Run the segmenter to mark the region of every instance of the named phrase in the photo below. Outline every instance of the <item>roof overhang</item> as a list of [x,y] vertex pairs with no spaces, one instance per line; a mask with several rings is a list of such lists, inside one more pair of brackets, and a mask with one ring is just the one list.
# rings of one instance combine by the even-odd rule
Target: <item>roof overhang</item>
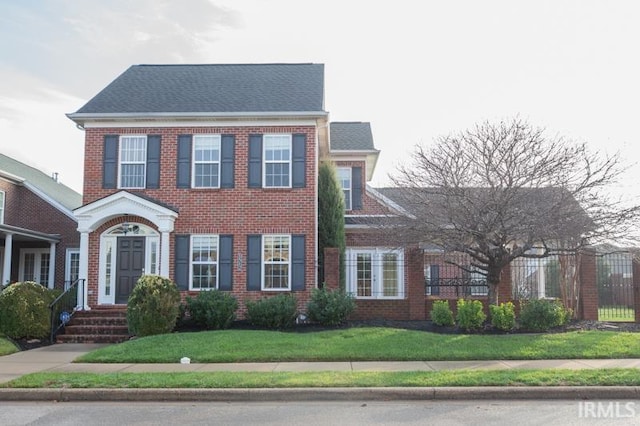
[[331,159],[339,161],[362,161],[364,158],[366,165],[367,177],[367,181],[371,181],[380,154],[380,150],[372,149],[374,150],[330,150],[329,155]]
[[65,115],[79,126],[84,127],[87,122],[98,123],[120,122],[124,121],[129,122],[141,121],[143,122],[156,121],[160,122],[167,121],[211,121],[220,120],[231,121],[264,119],[273,120],[302,119],[311,119],[316,120],[328,117],[328,112],[324,111],[274,111],[272,112],[168,112],[112,113],[70,113]]
[[58,243],[62,240],[60,234],[50,234],[28,229],[9,225],[4,225],[0,225],[0,233],[7,234],[11,234],[16,241],[43,241],[51,243]]

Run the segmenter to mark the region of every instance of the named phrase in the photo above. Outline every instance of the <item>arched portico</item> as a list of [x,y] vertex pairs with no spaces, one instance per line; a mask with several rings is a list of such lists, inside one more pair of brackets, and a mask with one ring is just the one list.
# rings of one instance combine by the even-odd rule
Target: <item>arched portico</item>
[[[110,220],[126,216],[134,216],[146,219],[156,227],[159,234],[159,250],[154,251],[158,259],[154,269],[160,275],[168,277],[169,273],[170,243],[170,234],[174,228],[174,223],[178,215],[177,211],[145,196],[144,197],[125,191],[121,191],[83,206],[75,210],[74,214],[78,222],[78,230],[80,234],[80,246],[79,279],[86,279],[83,294],[79,295],[78,307],[82,309],[90,309],[88,303],[88,288],[109,284],[106,280],[107,269],[100,266],[98,283],[89,283],[89,235]],[[100,303],[113,303],[112,298],[105,294],[105,288],[97,288],[102,299],[98,298]],[[101,243],[100,252],[100,260],[104,261],[104,250],[109,249]],[[155,238],[152,232],[147,232],[144,237]],[[113,230],[109,235],[114,235]]]

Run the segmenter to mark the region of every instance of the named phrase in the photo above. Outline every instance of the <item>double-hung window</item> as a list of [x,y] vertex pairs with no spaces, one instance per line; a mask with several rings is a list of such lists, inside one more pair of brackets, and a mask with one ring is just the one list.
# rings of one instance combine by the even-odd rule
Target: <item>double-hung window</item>
[[4,191],[0,191],[0,224],[4,224],[5,200],[5,193]]
[[147,137],[143,135],[138,135],[134,136],[121,136],[119,145],[120,149],[119,156],[119,188],[140,189],[145,188],[147,149]]
[[354,249],[347,249],[347,289],[357,298],[368,298],[381,299],[388,298],[395,299],[404,297],[404,255],[402,250],[378,248],[370,249]]
[[263,139],[264,159],[264,170],[263,168],[264,177],[263,181],[265,187],[278,188],[291,188],[291,165],[292,139],[291,135],[264,135]]
[[219,239],[217,235],[191,235],[191,265],[190,290],[214,289],[218,288],[218,251]]
[[220,188],[220,165],[221,139],[221,135],[194,135],[193,142],[193,176],[192,180],[194,188]]
[[264,235],[262,239],[262,249],[263,257],[262,261],[263,269],[263,277],[262,290],[291,290],[290,275],[290,251],[291,239],[290,235]]
[[345,167],[341,167],[337,169],[337,173],[338,181],[342,189],[344,196],[344,202],[345,210],[352,210],[352,172],[351,168]]

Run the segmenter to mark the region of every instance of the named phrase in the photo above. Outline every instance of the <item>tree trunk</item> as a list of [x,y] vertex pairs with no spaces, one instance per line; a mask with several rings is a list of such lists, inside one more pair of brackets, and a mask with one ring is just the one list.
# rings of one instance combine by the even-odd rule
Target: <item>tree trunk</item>
[[489,264],[487,272],[488,298],[488,303],[491,305],[498,305],[499,302],[498,297],[498,286],[500,282],[500,278],[502,269],[500,266]]

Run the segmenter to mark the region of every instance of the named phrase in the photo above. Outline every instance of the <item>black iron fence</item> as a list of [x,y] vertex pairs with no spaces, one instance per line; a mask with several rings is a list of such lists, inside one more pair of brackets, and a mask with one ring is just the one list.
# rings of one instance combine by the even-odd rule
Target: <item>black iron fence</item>
[[623,252],[618,252],[599,255],[596,258],[596,266],[597,276],[596,280],[598,291],[598,316],[600,321],[627,321],[631,322],[635,321],[635,313],[633,285],[633,257],[631,253]]

